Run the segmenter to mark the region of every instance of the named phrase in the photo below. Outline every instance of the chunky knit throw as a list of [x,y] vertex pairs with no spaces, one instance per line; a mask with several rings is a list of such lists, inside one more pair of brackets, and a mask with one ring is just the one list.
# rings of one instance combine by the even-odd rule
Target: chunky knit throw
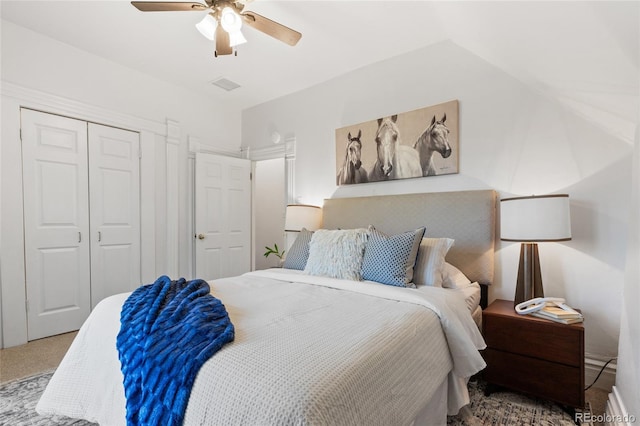
[[192,386],[200,367],[225,344],[234,339],[234,328],[222,303],[211,295],[209,284],[199,279],[186,282],[184,278],[174,281],[162,275],[155,283],[139,287],[127,299],[121,311],[121,328],[117,338],[117,347],[124,379],[127,425],[182,425]]

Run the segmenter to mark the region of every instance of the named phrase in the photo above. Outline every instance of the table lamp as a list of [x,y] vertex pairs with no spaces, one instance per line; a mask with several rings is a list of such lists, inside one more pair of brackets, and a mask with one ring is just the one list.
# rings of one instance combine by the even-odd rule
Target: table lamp
[[536,297],[544,297],[537,244],[539,242],[554,242],[571,240],[569,196],[565,194],[552,194],[554,195],[518,197],[502,199],[500,204],[501,240],[521,242],[521,248],[516,288],[514,300],[514,305]]
[[322,219],[322,209],[317,206],[299,204],[287,205],[286,209],[285,232],[299,232],[304,228],[310,231],[314,231],[320,228]]

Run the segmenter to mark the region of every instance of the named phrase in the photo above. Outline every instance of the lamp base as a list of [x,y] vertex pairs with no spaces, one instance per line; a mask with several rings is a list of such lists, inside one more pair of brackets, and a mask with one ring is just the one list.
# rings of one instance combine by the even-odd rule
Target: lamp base
[[514,306],[522,302],[538,297],[544,297],[539,259],[538,250],[538,245],[535,243],[522,243],[521,246],[519,266],[514,301]]

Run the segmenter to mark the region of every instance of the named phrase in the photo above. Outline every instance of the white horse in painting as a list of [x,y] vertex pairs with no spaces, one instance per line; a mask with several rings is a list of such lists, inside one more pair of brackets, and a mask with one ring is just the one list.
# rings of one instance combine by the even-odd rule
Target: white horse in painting
[[362,166],[361,159],[361,153],[362,145],[360,140],[361,136],[361,130],[359,130],[357,137],[352,137],[350,132],[348,133],[345,159],[342,167],[337,176],[337,185],[364,183],[368,182],[367,172],[365,170]]
[[448,140],[449,129],[445,126],[446,117],[445,113],[443,117],[439,122],[434,115],[430,125],[416,141],[414,147],[419,154],[421,167],[424,176],[430,176],[438,174],[433,161],[433,155],[436,151],[444,158],[448,158],[451,154],[452,150]]
[[378,119],[378,128],[375,139],[377,146],[377,160],[369,174],[369,181],[389,180],[414,177],[422,177],[422,171],[418,152],[413,148],[409,146],[401,144],[399,129],[396,123],[397,119],[397,115]]

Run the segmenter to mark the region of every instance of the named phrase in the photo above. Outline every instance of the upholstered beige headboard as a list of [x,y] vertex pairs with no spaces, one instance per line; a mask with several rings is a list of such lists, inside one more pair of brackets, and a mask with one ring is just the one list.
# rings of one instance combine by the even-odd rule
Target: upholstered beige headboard
[[425,237],[446,237],[455,239],[455,243],[448,253],[446,260],[459,268],[470,280],[489,285],[493,281],[494,271],[494,249],[497,194],[492,190],[475,190],[470,191],[411,194],[329,199],[325,200],[323,210],[323,228],[329,229],[367,227],[369,224],[390,235],[425,226]]

